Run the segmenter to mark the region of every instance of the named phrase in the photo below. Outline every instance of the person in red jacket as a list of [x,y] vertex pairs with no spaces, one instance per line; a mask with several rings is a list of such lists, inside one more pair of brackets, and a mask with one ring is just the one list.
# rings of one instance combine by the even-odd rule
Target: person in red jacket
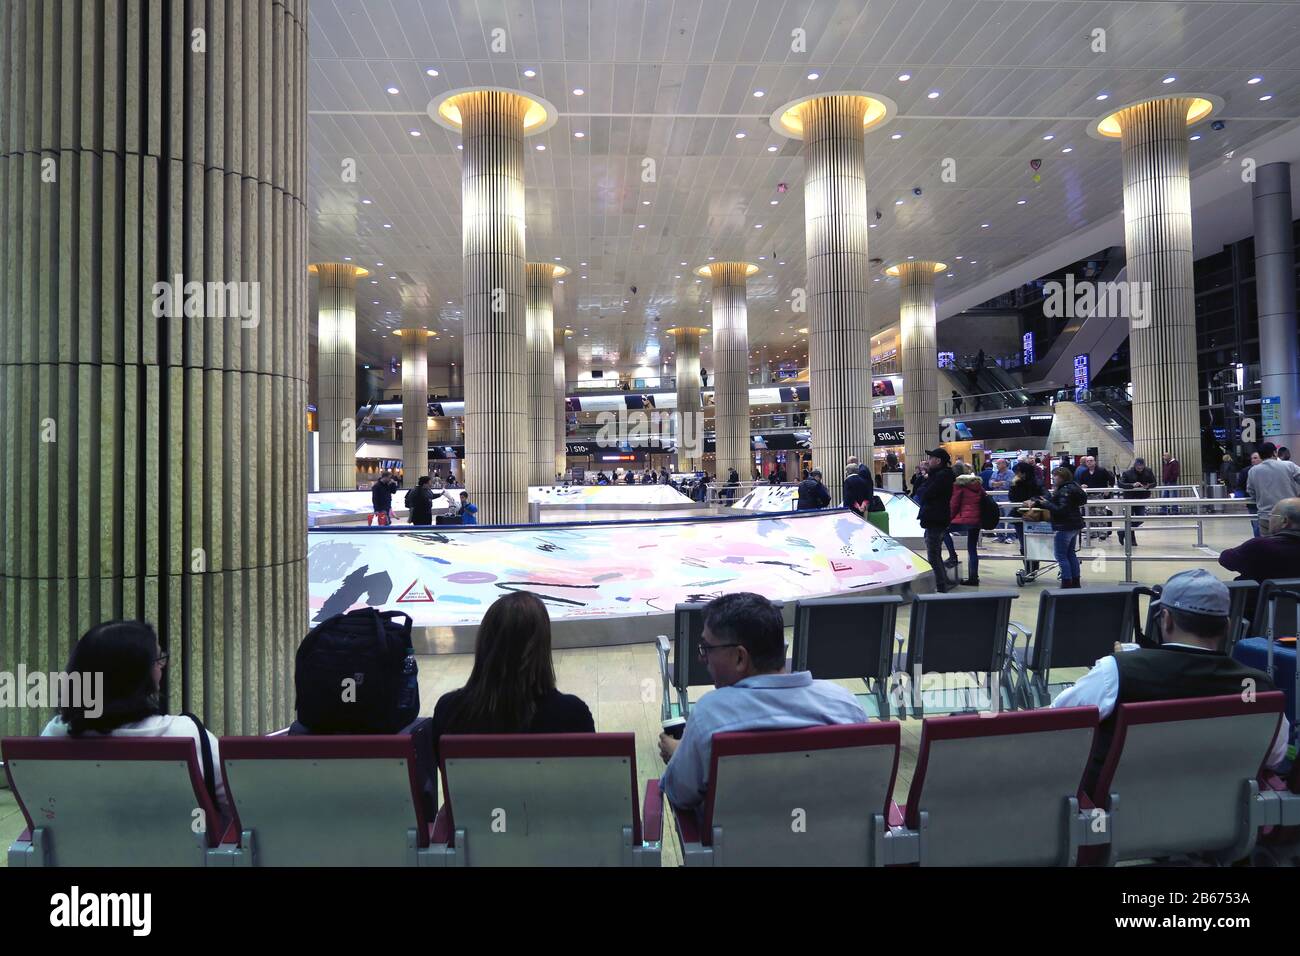
[[981,532],[980,521],[980,500],[986,494],[981,478],[976,474],[962,473],[956,479],[950,501],[951,533],[966,533],[969,568],[969,577],[960,584],[978,587],[978,546]]

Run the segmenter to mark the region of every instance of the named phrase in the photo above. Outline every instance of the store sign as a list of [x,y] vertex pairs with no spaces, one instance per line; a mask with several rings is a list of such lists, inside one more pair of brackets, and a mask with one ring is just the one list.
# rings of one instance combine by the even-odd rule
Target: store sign
[[1261,400],[1261,421],[1262,435],[1266,437],[1279,436],[1283,433],[1282,428],[1280,396],[1263,396]]
[[1033,331],[1024,333],[1022,341],[1022,360],[1024,365],[1032,365],[1035,360],[1034,337]]
[[899,445],[904,443],[903,430],[900,426],[899,428],[874,428],[874,445]]
[[1082,354],[1074,356],[1074,383],[1077,388],[1087,388],[1090,382],[1089,367],[1090,360],[1088,354]]
[[955,353],[950,351],[942,351],[937,353],[938,359],[938,367],[942,369],[955,367]]

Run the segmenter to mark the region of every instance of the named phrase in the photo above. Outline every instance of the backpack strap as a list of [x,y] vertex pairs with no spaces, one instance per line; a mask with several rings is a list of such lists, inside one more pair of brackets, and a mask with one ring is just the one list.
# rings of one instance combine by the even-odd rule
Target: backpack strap
[[210,740],[206,729],[198,717],[191,713],[186,712],[181,715],[187,718],[193,722],[198,730],[200,758],[206,789],[214,809],[220,812],[216,792],[214,765]]

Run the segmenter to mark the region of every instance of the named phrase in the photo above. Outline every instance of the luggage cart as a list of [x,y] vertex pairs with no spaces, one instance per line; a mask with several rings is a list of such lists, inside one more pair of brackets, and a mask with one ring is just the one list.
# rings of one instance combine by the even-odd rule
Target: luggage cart
[[[1056,566],[1054,546],[1054,532],[1050,522],[1024,522],[1025,550],[1024,557],[1025,567],[1016,571],[1017,585],[1021,587],[1034,580],[1050,568]],[[1029,562],[1038,562],[1036,570],[1029,570]],[[1076,535],[1076,548],[1079,539]]]

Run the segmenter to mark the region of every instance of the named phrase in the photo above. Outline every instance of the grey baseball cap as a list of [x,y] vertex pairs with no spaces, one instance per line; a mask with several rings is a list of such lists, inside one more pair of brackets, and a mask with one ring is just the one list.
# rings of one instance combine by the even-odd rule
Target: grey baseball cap
[[1159,606],[1215,617],[1228,617],[1230,602],[1229,591],[1224,583],[1205,570],[1199,568],[1176,573],[1163,586],[1159,602]]

